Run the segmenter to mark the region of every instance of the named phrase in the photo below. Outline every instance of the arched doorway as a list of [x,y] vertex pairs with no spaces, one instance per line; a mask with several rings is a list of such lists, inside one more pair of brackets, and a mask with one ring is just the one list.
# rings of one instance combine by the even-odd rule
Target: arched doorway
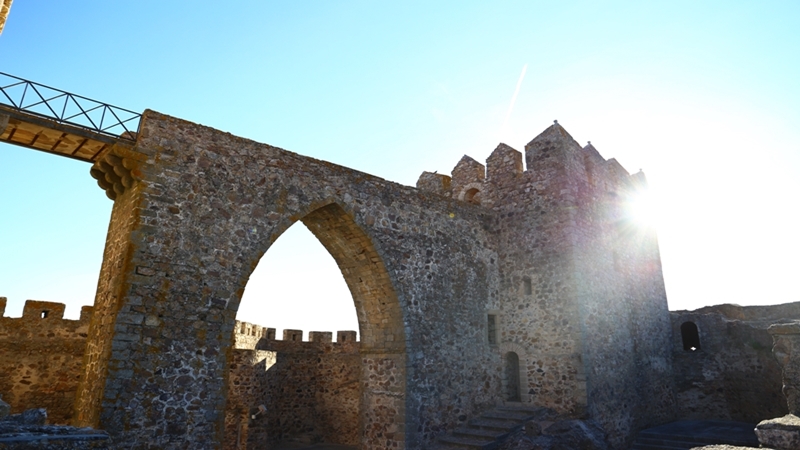
[[505,400],[513,402],[521,402],[520,387],[520,375],[519,356],[514,351],[506,353],[505,358],[504,377],[505,383]]
[[683,347],[685,351],[689,351],[693,352],[700,349],[700,340],[699,333],[697,325],[694,322],[688,321],[681,324],[681,332]]
[[[356,312],[360,342],[353,342],[352,335],[320,336],[318,342],[301,342],[286,340],[261,341],[256,348],[243,354],[234,349],[229,358],[229,406],[235,396],[239,402],[239,411],[231,416],[247,426],[226,424],[225,448],[241,448],[245,441],[249,448],[267,448],[281,442],[324,442],[357,446],[371,441],[370,433],[402,423],[404,416],[403,398],[405,375],[404,333],[399,305],[391,279],[372,240],[339,204],[331,203],[311,211],[300,219],[333,258],[349,290]],[[395,392],[390,408],[364,408],[376,404],[376,397],[384,397]],[[268,339],[268,330],[242,327],[249,333]],[[248,386],[234,385],[244,379],[252,380]],[[251,402],[243,407],[240,400],[246,396]],[[391,374],[388,378],[374,375]],[[386,404],[386,397],[377,402]],[[265,247],[276,241],[276,236]],[[247,436],[242,439],[242,429]]]

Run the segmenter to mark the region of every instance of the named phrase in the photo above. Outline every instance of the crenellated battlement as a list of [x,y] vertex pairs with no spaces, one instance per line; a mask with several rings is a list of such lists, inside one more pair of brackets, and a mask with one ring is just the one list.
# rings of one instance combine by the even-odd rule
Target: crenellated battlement
[[467,155],[463,156],[454,168],[450,177],[436,173],[423,172],[417,183],[417,188],[455,199],[485,206],[503,206],[503,202],[511,191],[522,189],[535,195],[536,188],[549,183],[585,185],[592,190],[615,193],[633,186],[640,187],[647,184],[643,173],[632,175],[613,158],[606,160],[590,142],[582,148],[563,127],[556,122],[526,145],[524,154],[525,164],[523,168],[523,153],[503,143],[499,144],[487,159],[485,166]]
[[303,341],[303,330],[288,329],[284,329],[282,339],[277,339],[276,334],[276,329],[262,326],[246,322],[236,321],[236,325],[234,329],[234,344],[236,349],[262,349],[264,346],[264,342],[276,342],[284,348],[288,344],[297,344],[298,346],[320,344],[348,344],[357,343],[357,331],[337,331],[336,336],[336,342],[333,342],[333,332],[310,331],[308,334],[308,341]]
[[93,306],[82,306],[79,320],[63,319],[66,304],[54,302],[33,300],[26,300],[22,316],[15,318],[4,316],[7,303],[7,297],[0,297],[0,339],[6,339],[23,338],[27,340],[41,338],[47,339],[62,338],[85,338],[87,333],[93,310]]
[[[73,400],[79,381],[90,321],[94,309],[90,306],[83,306],[79,320],[64,319],[65,304],[61,303],[31,300],[26,300],[21,318],[0,317],[0,380],[0,393],[5,401],[11,405],[12,413],[19,413],[33,405],[46,408],[49,424],[67,424],[71,420]],[[0,316],[5,313],[7,298],[0,296]]]

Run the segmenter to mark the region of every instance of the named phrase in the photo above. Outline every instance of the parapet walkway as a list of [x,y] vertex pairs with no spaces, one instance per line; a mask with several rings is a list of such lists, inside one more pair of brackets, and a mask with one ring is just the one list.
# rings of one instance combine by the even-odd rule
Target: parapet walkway
[[755,424],[739,422],[710,420],[702,421],[694,420],[690,421],[679,421],[644,430],[639,433],[630,450],[685,450],[709,445],[720,444],[748,447],[759,447],[759,442],[754,432]]

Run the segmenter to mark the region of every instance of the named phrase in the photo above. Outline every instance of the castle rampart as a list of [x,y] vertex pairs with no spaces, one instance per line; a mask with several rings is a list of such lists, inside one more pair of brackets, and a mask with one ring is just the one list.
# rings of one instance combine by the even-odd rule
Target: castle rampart
[[[0,317],[0,392],[4,401],[11,405],[11,413],[19,413],[31,407],[47,408],[48,422],[52,424],[68,424],[73,416],[73,404],[82,369],[86,338],[93,307],[84,306],[79,320],[63,319],[65,304],[51,302],[27,300],[21,318]],[[6,297],[0,297],[0,315],[5,311]]]
[[[360,343],[355,340],[355,331],[339,331],[337,342],[332,342],[332,332],[309,332],[310,341],[302,341],[302,330],[286,330],[283,340],[274,340],[274,329],[237,321],[235,338],[237,347],[230,365],[228,402],[226,408],[226,449],[238,449],[236,442],[250,442],[254,449],[266,443],[272,446],[280,442],[311,443],[323,442],[355,446],[359,443],[360,387],[361,365],[359,353]],[[265,336],[256,341],[246,339],[254,334]],[[266,407],[265,411],[258,410],[261,405]],[[271,329],[273,338],[268,338]]]

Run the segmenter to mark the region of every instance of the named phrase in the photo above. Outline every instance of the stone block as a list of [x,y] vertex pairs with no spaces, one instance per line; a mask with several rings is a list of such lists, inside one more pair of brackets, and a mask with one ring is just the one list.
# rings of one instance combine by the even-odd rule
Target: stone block
[[328,332],[311,331],[309,334],[309,342],[332,343],[332,332]]
[[350,342],[355,342],[357,339],[357,331],[337,331],[337,343]]
[[790,414],[779,418],[765,420],[759,423],[756,427],[755,432],[762,447],[778,450],[795,450],[800,449],[800,418],[794,415]]
[[40,318],[41,319],[62,319],[65,309],[65,305],[61,303],[43,301],[27,300],[24,305],[22,317],[30,319]]
[[302,337],[304,332],[301,330],[283,329],[283,341],[294,341],[299,342],[303,341]]

